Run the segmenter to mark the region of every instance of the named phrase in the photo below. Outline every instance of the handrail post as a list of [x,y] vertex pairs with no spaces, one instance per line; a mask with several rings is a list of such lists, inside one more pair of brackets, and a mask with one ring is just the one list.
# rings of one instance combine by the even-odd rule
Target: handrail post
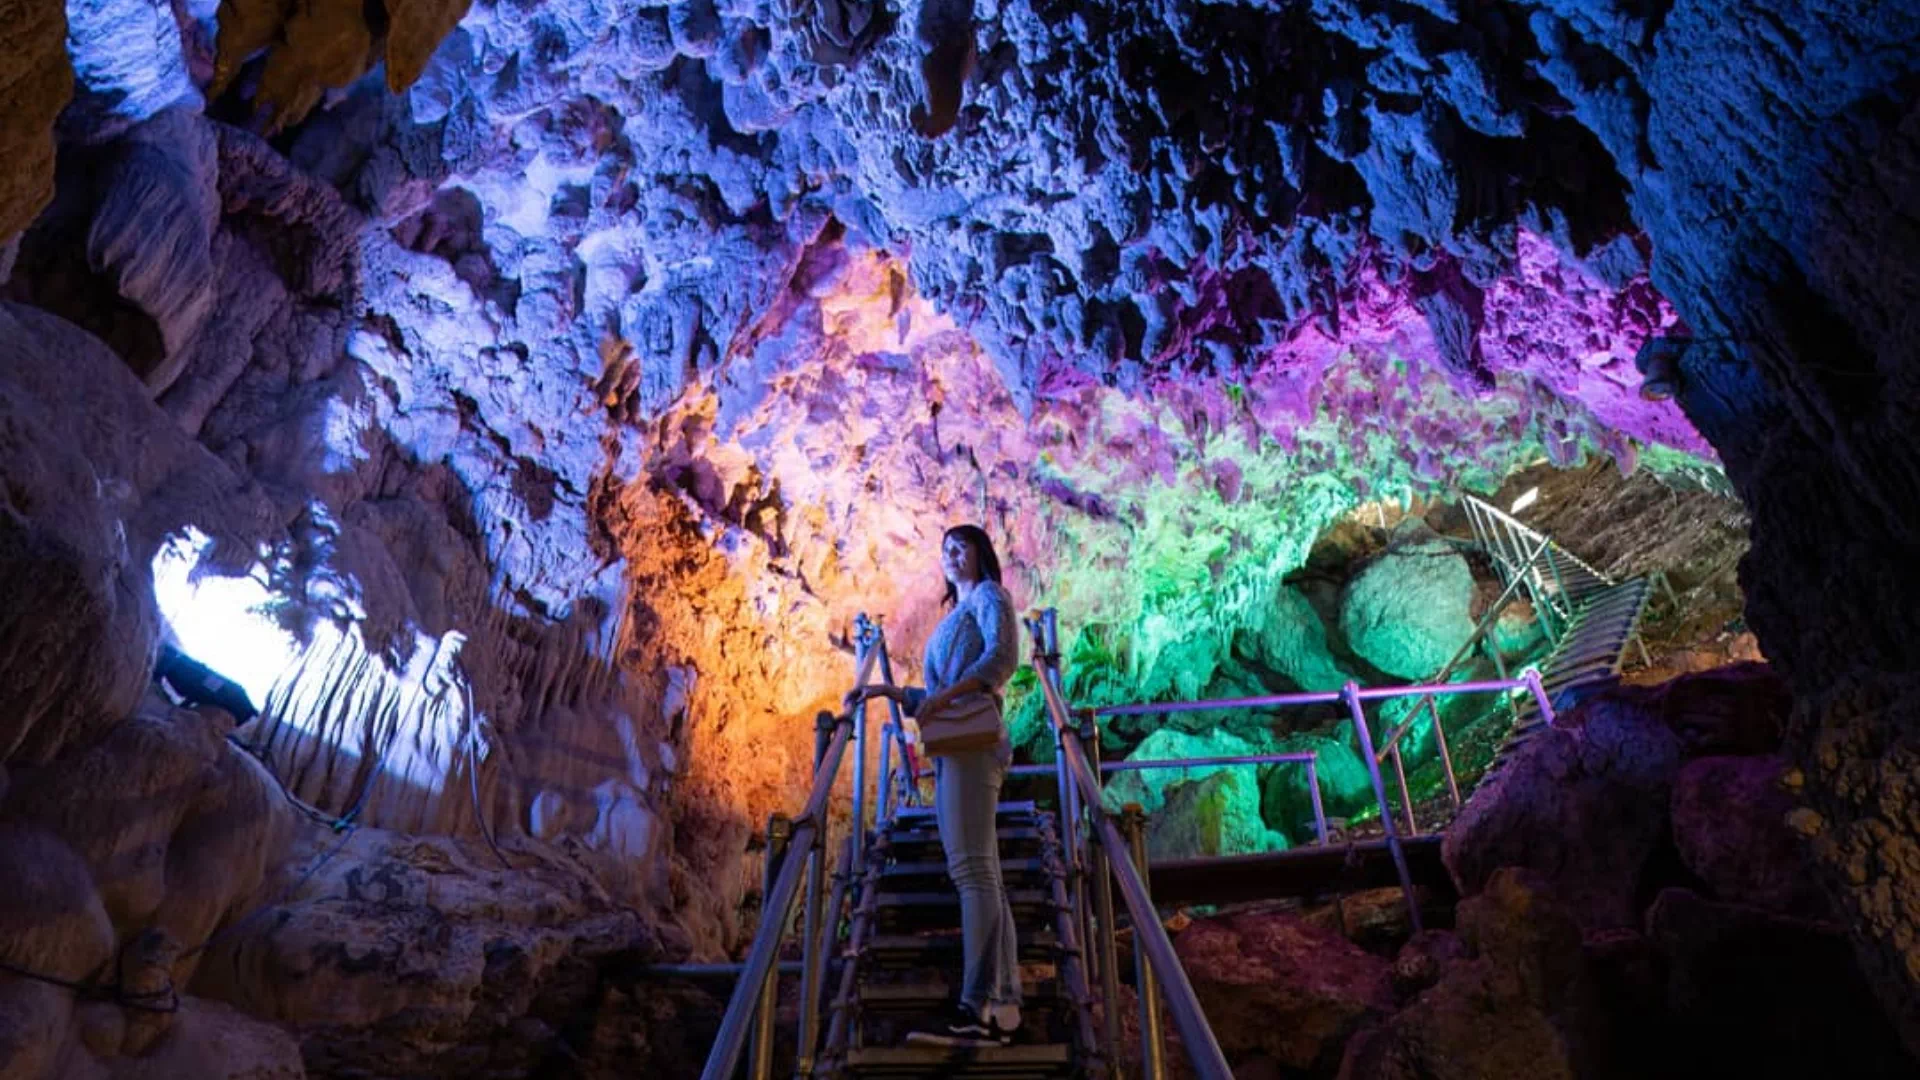
[[[1158,998],[1158,986],[1147,950],[1137,944],[1135,951],[1137,984],[1143,1050],[1142,1065],[1144,1080],[1160,1080],[1165,1074],[1165,1049]],[[1124,808],[1121,817],[1135,868],[1146,890],[1150,896],[1149,864],[1145,832],[1146,815],[1139,803],[1129,803]]]
[[[1104,813],[1104,777],[1100,768],[1101,752],[1099,731],[1096,717],[1091,710],[1083,710],[1076,715],[1081,751],[1090,763],[1093,777],[1100,786],[1096,789],[1094,805],[1083,810],[1083,815]],[[1074,894],[1075,914],[1084,941],[1091,932],[1093,913],[1084,883]],[[1082,872],[1091,880],[1090,861],[1083,856],[1097,846],[1092,843],[1092,830],[1089,826],[1086,840],[1082,844]],[[1055,688],[1059,691],[1061,700],[1065,700],[1064,689],[1055,670]]]
[[1428,695],[1428,705],[1433,721],[1435,740],[1439,752],[1451,803],[1457,809],[1462,806],[1462,799],[1451,757],[1450,750],[1439,710],[1437,697]]
[[[752,1080],[770,1080],[771,1075],[778,978],[777,966],[770,966],[760,989],[759,1001],[754,1018],[754,1033],[749,1075]],[[778,877],[792,831],[792,822],[785,814],[775,813],[769,818],[762,904],[772,903],[775,882]],[[775,927],[776,938],[784,927],[777,923]]]
[[1324,846],[1329,843],[1327,821],[1318,781],[1317,750],[1306,764],[1307,778],[1313,810],[1316,833],[1319,845]]
[[[1093,805],[1084,808],[1084,816],[1090,820],[1084,849],[1085,863],[1082,884],[1074,896],[1075,914],[1085,941],[1092,942],[1098,932],[1098,960],[1103,999],[1103,1031],[1110,1067],[1117,1071],[1120,1039],[1117,938],[1111,879],[1106,854],[1094,837],[1091,822],[1106,814],[1103,795],[1097,792]],[[1092,765],[1091,772],[1097,783],[1102,781],[1098,764],[1098,721],[1089,713],[1080,716],[1079,749]],[[1077,786],[1069,778],[1069,785],[1077,791]],[[1089,903],[1088,891],[1094,893]]]
[[[826,956],[829,950],[823,936],[822,916],[826,831],[822,823],[811,832],[809,842],[802,956],[802,977],[796,1074],[804,1080],[812,1075],[818,1034],[819,996],[825,973]],[[830,712],[822,711],[816,717],[814,768],[816,775],[825,758],[836,719]],[[837,918],[837,910],[830,914]]]
[[[910,786],[918,782],[908,765],[903,712],[899,702],[888,699],[889,724],[895,746],[901,757],[901,768],[907,774],[906,783]],[[884,683],[889,686],[895,685],[889,650],[883,632],[879,638],[879,666]],[[883,797],[883,814],[893,810],[891,794]],[[889,757],[882,784],[891,782],[892,774],[891,759]]]
[[891,810],[892,761],[893,745],[893,730],[890,723],[883,725],[880,733],[879,770],[876,791],[875,819],[876,827],[889,819]]
[[1403,755],[1397,742],[1390,752],[1392,758],[1402,805],[1402,812],[1406,824],[1408,837],[1418,836],[1418,828],[1414,811],[1412,793],[1406,776]]
[[1542,722],[1549,727],[1554,726],[1556,719],[1553,708],[1543,686],[1541,674],[1536,667],[1530,666],[1523,672],[1522,677],[1533,696],[1540,711]]
[[1395,830],[1392,813],[1380,772],[1357,683],[1349,680],[1341,690],[1356,728],[1356,733],[1381,812],[1381,822],[1386,844],[1400,880],[1409,910],[1411,925],[1415,931],[1422,929],[1422,920],[1406,858]]
[[[1166,1001],[1198,1080],[1231,1080],[1232,1072],[1198,1004],[1198,999],[1128,855],[1127,843],[1117,827],[1103,815],[1092,821],[1093,833],[1088,846],[1097,846],[1104,852],[1111,872],[1100,877],[1116,881],[1134,918],[1135,946],[1151,954],[1166,992]],[[1073,783],[1091,797],[1097,797],[1101,787],[1076,738],[1063,742]],[[1058,729],[1073,725],[1056,682],[1043,679],[1041,685],[1051,723]],[[1107,1015],[1112,1015],[1113,995],[1107,998]]]
[[[856,874],[864,867],[866,832],[866,780],[867,776],[866,739],[869,717],[868,701],[864,700],[851,712],[854,725],[852,741],[853,760],[850,826],[856,839],[854,870]],[[855,618],[867,650],[873,651],[883,664],[886,656],[883,630],[864,611]],[[870,657],[857,657],[857,672],[869,671]],[[884,666],[881,674],[885,678]]]

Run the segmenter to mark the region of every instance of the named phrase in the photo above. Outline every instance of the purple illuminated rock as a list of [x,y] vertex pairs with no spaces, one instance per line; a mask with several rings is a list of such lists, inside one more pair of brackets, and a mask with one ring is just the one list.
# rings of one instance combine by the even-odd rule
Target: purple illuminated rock
[[1822,917],[1829,909],[1801,836],[1796,835],[1787,822],[1796,805],[1781,783],[1785,763],[1776,756],[1756,757],[1705,757],[1687,763],[1675,778],[1672,797],[1672,830],[1681,860],[1721,900],[1785,914]]
[[1437,981],[1385,1022],[1360,1033],[1347,1043],[1339,1074],[1342,1080],[1475,1080],[1482,1077],[1517,1076],[1572,1079],[1606,1063],[1603,1047],[1606,1020],[1596,1009],[1592,980],[1582,953],[1580,927],[1539,878],[1519,869],[1504,869],[1490,878],[1483,893],[1460,904],[1458,942],[1469,955],[1463,958],[1443,939],[1421,941],[1421,950],[1433,953],[1432,963],[1422,962],[1416,952],[1409,966],[1425,968],[1418,982],[1437,969]]
[[1330,931],[1313,927],[1293,915],[1278,912],[1240,914],[1197,920],[1177,935],[1174,947],[1224,1051],[1237,1056],[1256,1049],[1270,1055],[1290,1069],[1328,1068],[1356,1027],[1389,1011],[1393,1002],[1387,962],[1362,950]]
[[1463,896],[1478,893],[1501,867],[1524,867],[1544,878],[1582,925],[1592,929],[1639,925],[1639,885],[1647,865],[1667,837],[1669,795],[1681,762],[1679,741],[1656,714],[1631,698],[1598,697],[1561,716],[1554,727],[1538,731],[1499,774],[1478,792],[1447,831],[1442,855]]

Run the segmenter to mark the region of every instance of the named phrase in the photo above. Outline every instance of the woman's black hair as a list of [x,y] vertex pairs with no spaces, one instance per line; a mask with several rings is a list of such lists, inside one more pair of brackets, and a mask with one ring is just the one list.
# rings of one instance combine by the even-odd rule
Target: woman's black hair
[[[948,538],[957,538],[969,546],[975,554],[981,579],[1002,584],[1001,565],[988,534],[977,525],[965,524],[951,527],[943,534],[942,547]],[[957,602],[958,594],[954,582],[948,581],[945,588],[944,603],[950,607]]]

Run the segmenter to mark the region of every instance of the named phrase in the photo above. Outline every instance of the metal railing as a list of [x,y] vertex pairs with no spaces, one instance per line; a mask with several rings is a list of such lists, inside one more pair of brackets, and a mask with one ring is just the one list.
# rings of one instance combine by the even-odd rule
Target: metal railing
[[[1117,1061],[1117,982],[1110,884],[1117,883],[1133,926],[1145,1078],[1157,1080],[1163,1075],[1164,1048],[1159,1016],[1161,991],[1196,1076],[1203,1080],[1231,1080],[1232,1074],[1155,908],[1148,889],[1138,814],[1128,814],[1129,838],[1101,808],[1099,769],[1082,743],[1081,725],[1076,724],[1065,702],[1059,663],[1057,616],[1050,608],[1027,622],[1034,645],[1034,664],[1056,739],[1063,808],[1071,801],[1074,812],[1066,821],[1086,825],[1090,834],[1083,845],[1074,826],[1062,830],[1074,866],[1087,866],[1079,882],[1094,889],[1100,928],[1100,961],[1108,1061]],[[1094,857],[1090,864],[1079,861],[1081,848]]]
[[[1413,801],[1398,746],[1427,701],[1440,696],[1525,690],[1533,695],[1545,722],[1552,724],[1554,715],[1537,670],[1529,666],[1517,678],[1455,683],[1430,683],[1391,687],[1362,688],[1351,681],[1339,692],[1309,692],[1183,702],[1127,704],[1094,709],[1098,716],[1133,716],[1223,710],[1345,704],[1354,723],[1362,757],[1377,793],[1385,838],[1411,894],[1410,875],[1406,873],[1394,826],[1391,801],[1387,798],[1379,766],[1390,757],[1394,760],[1404,823],[1410,835],[1419,833],[1413,815]],[[1376,750],[1363,703],[1420,695],[1422,701]],[[1231,759],[1166,759],[1157,761],[1116,763],[1104,769],[1135,767],[1184,767],[1223,762]],[[1458,799],[1449,753],[1443,746],[1441,750],[1450,785]],[[1436,709],[1436,738],[1444,741]]]
[[[1412,729],[1423,711],[1430,711],[1435,739],[1452,805],[1457,811],[1463,804],[1449,744],[1435,694],[1427,693],[1381,743],[1381,753],[1391,755],[1399,784],[1404,793],[1407,787],[1404,764],[1399,744]],[[1470,636],[1432,679],[1434,684],[1445,684],[1458,664],[1485,638],[1522,584],[1523,579],[1516,575],[1509,580],[1501,594],[1485,611]],[[1508,677],[1498,644],[1494,642],[1488,650],[1502,679]],[[1404,803],[1405,822],[1410,833],[1418,833],[1410,799]],[[1542,536],[1531,557],[1537,557],[1552,541]]]
[[[1314,819],[1317,842],[1323,845],[1329,842],[1329,833],[1319,784],[1318,753],[1299,752],[1195,758],[1165,759],[1133,759],[1099,763],[1098,768],[1101,774],[1120,772],[1278,764],[1296,764],[1305,766]],[[1010,767],[1008,776],[1042,775],[1056,772],[1055,765],[1023,765]]]
[[[792,821],[784,852],[775,842],[783,819],[776,815],[769,827],[768,874],[760,922],[702,1073],[703,1080],[731,1080],[750,1030],[757,1036],[751,1075],[762,1079],[770,1074],[772,1003],[775,975],[773,965],[800,887],[803,867],[816,866],[826,826],[825,812],[834,781],[852,734],[851,713],[833,719],[832,733],[817,762],[810,796],[800,817]],[[802,956],[803,977],[810,973],[818,955]],[[809,928],[807,953],[818,954],[813,926]],[[807,859],[791,858],[793,851],[807,852]],[[809,893],[814,893],[818,883],[817,869]],[[809,910],[817,910],[810,896]],[[810,1004],[803,998],[803,1011]]]
[[[1550,724],[1553,716],[1536,670],[1512,680],[1363,689],[1350,681],[1342,690],[1205,701],[1123,705],[1075,712],[1065,702],[1056,613],[1049,609],[1028,619],[1035,668],[1055,742],[1054,764],[1014,767],[1013,775],[1055,774],[1059,794],[1061,860],[1058,933],[1065,955],[1063,977],[1087,1001],[1096,976],[1102,990],[1104,1051],[1095,1051],[1091,1029],[1084,1034],[1085,1052],[1115,1063],[1119,1041],[1115,884],[1134,930],[1143,1064],[1147,1078],[1161,1077],[1164,1063],[1163,1004],[1201,1080],[1230,1080],[1231,1075],[1151,899],[1143,813],[1131,803],[1116,816],[1104,807],[1102,775],[1125,771],[1293,764],[1306,768],[1318,843],[1329,842],[1318,757],[1314,752],[1102,762],[1097,717],[1342,703],[1352,718],[1381,817],[1382,830],[1416,930],[1422,918],[1379,764],[1391,746],[1375,750],[1363,703],[1398,697],[1528,689]],[[827,961],[849,893],[863,874],[869,829],[866,702],[839,716],[823,712],[817,717],[813,781],[804,810],[792,820],[776,814],[769,823],[763,909],[746,961],[736,965],[665,965],[658,972],[700,977],[740,973],[702,1075],[703,1080],[730,1080],[751,1039],[750,1079],[771,1077],[773,1007],[777,974],[797,970],[801,977],[797,1076],[810,1077],[816,1069]],[[875,821],[887,821],[914,789],[912,754],[898,704],[891,702],[881,733]],[[854,752],[850,826],[834,874],[826,875],[827,806],[848,749]],[[855,687],[865,687],[875,671],[888,686],[893,680],[884,635],[864,614],[858,618]],[[803,895],[802,957],[797,966],[775,962],[781,942]],[[838,1013],[825,1045],[830,1056],[845,1041],[845,1013]],[[841,969],[840,997],[846,997],[854,971],[850,964]],[[853,935],[858,946],[861,905],[855,904]],[[1403,772],[1399,777],[1402,800],[1411,803]],[[874,874],[864,873],[869,893]]]

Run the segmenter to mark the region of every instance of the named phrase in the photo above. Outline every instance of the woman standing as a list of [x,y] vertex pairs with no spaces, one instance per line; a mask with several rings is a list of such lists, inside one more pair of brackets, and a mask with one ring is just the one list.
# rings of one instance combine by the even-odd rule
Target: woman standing
[[[913,1042],[1008,1044],[1020,1023],[1021,995],[1014,924],[1001,872],[996,822],[999,795],[1011,757],[1010,741],[1004,727],[996,748],[936,756],[936,817],[949,871],[960,897],[964,966],[961,989],[948,1015],[908,1036]],[[1001,566],[987,534],[975,525],[960,525],[945,532],[941,554],[949,611],[928,640],[924,660],[925,688],[874,686],[849,694],[849,706],[871,697],[890,697],[915,716],[931,716],[964,694],[987,693],[997,698],[1017,667],[1017,632],[1012,600],[1001,582]]]

